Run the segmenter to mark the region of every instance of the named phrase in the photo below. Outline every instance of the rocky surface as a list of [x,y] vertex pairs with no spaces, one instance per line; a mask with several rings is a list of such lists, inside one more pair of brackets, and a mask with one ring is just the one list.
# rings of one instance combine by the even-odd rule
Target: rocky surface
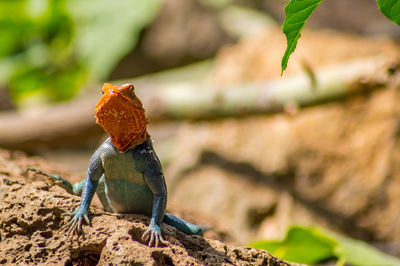
[[[25,166],[36,166],[49,169],[39,158],[28,158],[19,153],[12,153],[2,150],[0,154],[0,264],[71,265],[127,265],[275,265],[292,265],[272,256],[268,252],[246,247],[239,247],[197,236],[188,236],[170,228],[175,234],[166,236],[169,244],[158,248],[148,247],[145,241],[141,240],[141,236],[147,228],[149,218],[141,215],[117,214],[106,213],[96,208],[91,208],[92,216],[92,227],[84,225],[84,235],[77,237],[71,237],[66,234],[62,227],[69,218],[61,218],[61,213],[73,211],[79,203],[79,197],[71,196],[60,188],[52,186],[42,181],[26,182],[30,175],[24,174]],[[220,233],[219,238],[223,237]]]

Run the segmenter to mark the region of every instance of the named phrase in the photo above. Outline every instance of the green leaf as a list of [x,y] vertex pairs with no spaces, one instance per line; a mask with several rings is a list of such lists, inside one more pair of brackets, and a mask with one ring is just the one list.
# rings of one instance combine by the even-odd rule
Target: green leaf
[[43,101],[59,101],[73,97],[85,80],[86,71],[81,65],[71,48],[72,38],[74,33],[72,27],[73,23],[72,18],[65,8],[66,0],[53,1],[49,0],[28,0],[24,1],[0,1],[0,86],[9,88],[13,99],[19,106],[23,106],[22,101],[26,98],[39,95]]
[[400,265],[400,260],[396,258],[386,254],[362,241],[349,238],[327,230],[321,230],[321,233],[328,237],[333,239],[338,243],[334,249],[335,255],[340,259],[345,260],[347,264],[354,265],[364,265],[366,266],[383,265],[391,266]]
[[288,231],[286,238],[282,241],[261,241],[255,242],[250,245],[252,247],[266,250],[272,254],[285,260],[307,264],[314,264],[330,258],[334,258],[333,248],[336,244],[333,240],[322,235],[318,230],[311,228],[305,228],[297,226],[293,226]]
[[266,250],[272,254],[286,260],[299,263],[313,264],[321,262],[331,258],[338,259],[337,265],[346,263],[346,265],[384,265],[391,266],[400,265],[400,260],[384,253],[364,242],[345,237],[327,230],[309,227],[293,226],[289,228],[287,235],[283,241],[258,241],[249,245],[253,247]]
[[379,8],[382,13],[394,23],[398,25],[400,25],[400,2],[397,0],[377,0],[377,3]]
[[286,36],[287,42],[287,48],[281,62],[282,74],[287,67],[287,64],[290,56],[294,51],[296,47],[301,31],[306,21],[311,15],[316,8],[318,7],[322,0],[291,0],[285,7],[285,13],[286,15],[285,20],[282,26],[282,30]]

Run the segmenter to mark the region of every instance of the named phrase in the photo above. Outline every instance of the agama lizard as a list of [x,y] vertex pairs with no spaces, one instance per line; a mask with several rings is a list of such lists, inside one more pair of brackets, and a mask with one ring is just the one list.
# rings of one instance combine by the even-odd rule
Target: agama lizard
[[110,84],[105,84],[102,90],[103,94],[95,109],[96,121],[110,136],[94,153],[89,163],[87,178],[73,185],[59,176],[47,175],[53,179],[55,183],[74,195],[81,195],[81,204],[74,212],[64,214],[73,216],[67,225],[68,233],[81,233],[83,219],[90,225],[88,208],[96,191],[106,211],[121,213],[131,213],[144,214],[151,217],[149,228],[144,232],[142,239],[147,240],[150,236],[149,246],[158,246],[159,242],[166,243],[161,232],[169,232],[161,226],[163,222],[174,227],[178,230],[189,235],[202,235],[204,228],[190,223],[172,214],[165,212],[167,197],[167,189],[161,165],[152,145],[152,141],[146,129],[147,121],[142,103],[136,96],[134,92],[134,86],[130,84],[125,84],[121,86],[114,86]]

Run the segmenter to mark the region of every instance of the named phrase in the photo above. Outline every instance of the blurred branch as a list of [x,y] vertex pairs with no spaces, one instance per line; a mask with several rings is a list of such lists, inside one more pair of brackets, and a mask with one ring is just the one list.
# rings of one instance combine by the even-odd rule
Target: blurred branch
[[103,131],[95,125],[93,110],[97,100],[87,98],[59,104],[50,108],[44,108],[36,111],[21,114],[14,112],[6,112],[0,113],[0,146],[12,149],[20,149],[29,152],[36,152],[49,147],[57,147],[84,146],[88,141],[92,143],[98,141],[98,137],[103,136]]
[[[309,76],[305,73],[283,79],[279,79],[258,83],[251,83],[223,88],[216,88],[212,81],[207,78],[211,69],[210,63],[204,63],[150,75],[140,78],[134,81],[138,96],[141,98],[146,108],[147,115],[151,121],[194,119],[211,119],[273,113],[284,110],[288,105],[307,106],[340,99],[355,94],[362,94],[374,89],[381,88],[388,85],[394,72],[397,68],[398,61],[379,58],[373,58],[366,60],[360,60],[326,68],[315,71],[315,83],[311,82]],[[23,116],[13,113],[6,113],[0,114],[0,146],[8,148],[16,148],[30,151],[31,147],[40,145],[61,146],[81,145],[99,140],[94,137],[103,135],[101,128],[96,126],[93,111],[98,97],[79,99]]]
[[382,58],[363,59],[325,68],[315,71],[313,80],[307,72],[283,79],[279,78],[261,83],[253,83],[241,84],[219,89],[209,82],[199,82],[185,83],[173,82],[155,85],[149,83],[149,88],[159,87],[155,89],[147,89],[142,98],[147,108],[147,114],[152,119],[212,119],[224,117],[240,116],[261,113],[272,113],[284,110],[287,105],[307,106],[340,99],[353,94],[364,93],[377,88],[386,86],[390,80],[393,67],[399,62],[394,60],[389,61]]

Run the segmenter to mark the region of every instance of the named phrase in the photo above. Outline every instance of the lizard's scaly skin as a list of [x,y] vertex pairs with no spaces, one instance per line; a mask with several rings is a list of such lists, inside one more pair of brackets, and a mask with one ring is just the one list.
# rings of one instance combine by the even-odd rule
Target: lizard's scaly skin
[[56,184],[67,189],[74,194],[81,195],[81,204],[73,213],[66,214],[73,216],[69,224],[69,233],[82,231],[82,222],[84,218],[89,224],[88,209],[96,191],[104,207],[108,211],[120,213],[138,213],[151,216],[151,221],[148,229],[142,237],[150,237],[149,244],[158,246],[159,242],[166,243],[162,236],[162,231],[166,231],[162,226],[162,221],[184,233],[202,235],[203,228],[183,220],[171,214],[165,212],[167,197],[167,190],[161,164],[154,150],[151,139],[146,130],[147,121],[144,114],[144,110],[141,102],[135,95],[133,85],[126,84],[119,87],[106,83],[103,88],[103,94],[96,107],[95,112],[98,122],[110,136],[95,152],[91,158],[86,180],[73,185],[60,177],[55,177]]
[[145,116],[145,112],[142,103],[134,94],[134,87],[130,84],[126,84],[120,87],[106,83],[103,87],[103,95],[97,104],[94,112],[96,116],[96,122],[110,135],[112,143],[122,152],[126,150],[129,147],[140,144],[146,139],[148,135],[146,130],[146,126],[148,122]]

